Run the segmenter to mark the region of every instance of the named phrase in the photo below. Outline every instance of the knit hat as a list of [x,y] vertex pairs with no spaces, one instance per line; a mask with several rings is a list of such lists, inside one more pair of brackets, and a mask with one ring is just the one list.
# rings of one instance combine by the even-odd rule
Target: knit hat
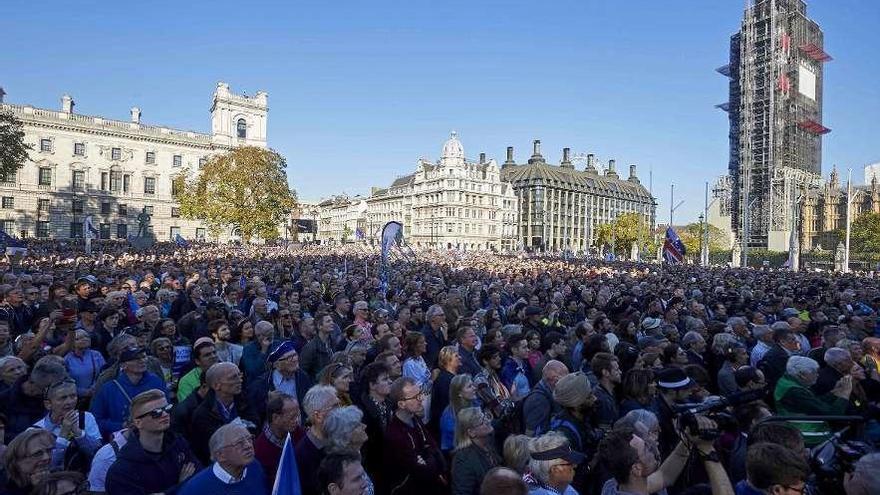
[[273,351],[269,355],[267,361],[270,363],[274,363],[284,356],[286,354],[292,351],[296,351],[293,341],[289,340],[285,340]]
[[554,401],[564,407],[577,407],[586,402],[591,391],[591,387],[586,375],[579,372],[567,375],[559,380],[556,385],[553,394]]

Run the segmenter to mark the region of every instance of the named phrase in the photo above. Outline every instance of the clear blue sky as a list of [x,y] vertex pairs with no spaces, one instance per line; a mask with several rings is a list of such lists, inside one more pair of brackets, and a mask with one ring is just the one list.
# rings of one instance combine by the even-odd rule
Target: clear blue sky
[[[703,184],[726,171],[728,119],[713,105],[727,100],[727,81],[713,70],[727,62],[729,35],[739,28],[743,0],[519,1],[220,1],[54,1],[6,0],[0,7],[0,85],[8,91],[7,101],[56,108],[63,93],[73,94],[81,113],[127,119],[130,106],[141,106],[144,122],[208,132],[210,97],[218,79],[226,81],[237,91],[269,92],[269,142],[288,159],[290,180],[302,199],[312,200],[339,192],[365,193],[413,170],[419,156],[436,159],[450,130],[457,130],[470,158],[482,151],[502,161],[506,146],[514,145],[518,162],[528,158],[532,139],[541,138],[546,159],[558,163],[562,146],[616,160],[621,171],[634,162],[644,183],[651,168],[659,221],[667,221],[670,182],[686,202],[676,214],[676,223],[695,218],[702,208]],[[833,62],[826,65],[824,124],[834,130],[824,140],[823,172],[827,175],[833,163],[854,169],[854,177],[861,181],[863,164],[880,160],[880,67],[877,36],[880,2],[872,0],[815,0],[808,2],[808,13],[822,25]]]

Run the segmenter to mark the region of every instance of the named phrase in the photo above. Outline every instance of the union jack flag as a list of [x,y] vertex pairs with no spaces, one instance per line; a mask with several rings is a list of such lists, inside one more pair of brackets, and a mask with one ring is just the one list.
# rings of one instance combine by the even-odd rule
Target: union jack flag
[[686,251],[685,246],[678,235],[670,225],[667,229],[665,240],[663,247],[663,257],[667,263],[676,264],[683,262]]

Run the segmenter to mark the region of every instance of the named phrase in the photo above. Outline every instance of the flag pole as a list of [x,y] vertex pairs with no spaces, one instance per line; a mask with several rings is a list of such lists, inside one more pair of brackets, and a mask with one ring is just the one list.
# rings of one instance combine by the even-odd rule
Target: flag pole
[[850,270],[850,249],[851,227],[851,208],[852,200],[851,202],[852,188],[852,169],[850,168],[848,173],[847,190],[846,223],[845,252],[843,272],[848,274]]

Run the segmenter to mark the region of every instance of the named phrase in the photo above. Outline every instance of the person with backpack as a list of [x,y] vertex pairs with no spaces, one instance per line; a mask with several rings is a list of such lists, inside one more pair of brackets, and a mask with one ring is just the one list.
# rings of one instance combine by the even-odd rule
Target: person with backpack
[[572,450],[584,454],[586,460],[575,467],[575,476],[572,485],[580,493],[588,493],[585,489],[588,484],[589,464],[596,450],[601,433],[590,426],[589,419],[597,399],[585,374],[578,372],[564,376],[558,381],[553,393],[554,400],[561,410],[550,419],[549,429],[565,436]]
[[554,390],[559,380],[568,375],[570,370],[560,361],[551,360],[544,365],[541,373],[542,378],[522,401],[523,419],[523,430],[526,435],[532,436],[536,434],[549,431],[549,425],[551,417],[559,412],[559,407],[553,398]]

